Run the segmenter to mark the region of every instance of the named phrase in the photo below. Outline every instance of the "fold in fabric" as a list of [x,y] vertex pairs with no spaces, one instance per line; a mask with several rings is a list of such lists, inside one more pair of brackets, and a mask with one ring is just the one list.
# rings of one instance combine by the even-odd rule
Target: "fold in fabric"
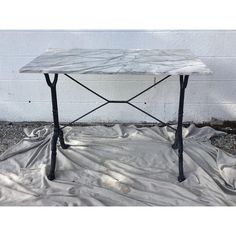
[[224,134],[209,127],[197,128],[193,125],[183,130],[184,138],[184,167],[186,179],[182,184],[177,181],[178,171],[178,159],[177,150],[173,150],[171,146],[174,140],[174,132],[167,127],[161,128],[157,126],[137,128],[133,125],[115,125],[112,127],[98,126],[68,127],[64,129],[65,141],[71,146],[64,151],[58,142],[56,173],[56,180],[50,182],[46,177],[50,166],[50,151],[52,132],[52,126],[41,127],[30,132],[26,130],[27,137],[20,141],[17,145],[13,146],[0,156],[0,205],[52,206],[97,206],[101,205],[110,206],[144,206],[209,205],[236,205],[236,156],[226,153],[210,144],[209,139],[214,135]]

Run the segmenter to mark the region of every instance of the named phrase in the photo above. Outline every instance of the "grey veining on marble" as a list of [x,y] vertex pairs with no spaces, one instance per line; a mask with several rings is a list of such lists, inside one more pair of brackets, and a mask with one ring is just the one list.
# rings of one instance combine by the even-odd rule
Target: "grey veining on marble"
[[97,74],[121,74],[160,75],[199,74],[212,74],[211,70],[189,50],[183,49],[172,49],[168,50],[150,49],[72,49],[68,50],[56,49],[50,49],[20,69],[20,72],[29,73],[60,73]]

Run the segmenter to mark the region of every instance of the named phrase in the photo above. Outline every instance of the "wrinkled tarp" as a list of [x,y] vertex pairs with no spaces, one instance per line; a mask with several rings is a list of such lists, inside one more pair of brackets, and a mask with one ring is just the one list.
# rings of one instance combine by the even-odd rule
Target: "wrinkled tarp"
[[171,146],[174,140],[174,132],[167,127],[161,128],[157,126],[139,128],[133,125],[115,125],[111,127],[100,126],[68,127],[64,129],[66,143],[71,145],[69,149],[63,151],[58,142],[58,148],[56,172],[56,180],[50,182],[46,176],[50,166],[50,140],[52,136],[52,126],[41,127],[27,133],[27,137],[1,155],[0,160],[0,205],[54,205],[71,206],[110,205],[114,206],[177,205],[236,205],[236,156],[226,153],[210,144],[209,137],[222,133],[209,127],[197,128],[193,125],[183,130],[184,138],[184,167],[186,179],[182,184],[177,181],[178,171],[178,161],[177,150],[173,150]]

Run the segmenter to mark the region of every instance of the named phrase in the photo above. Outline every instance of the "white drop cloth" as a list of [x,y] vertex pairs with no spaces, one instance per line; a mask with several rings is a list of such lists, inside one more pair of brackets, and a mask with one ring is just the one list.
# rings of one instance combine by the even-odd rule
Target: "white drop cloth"
[[72,206],[83,205],[129,205],[236,205],[236,156],[228,154],[210,144],[209,139],[213,135],[221,133],[209,127],[199,129],[192,125],[184,131],[184,167],[186,179],[182,184],[177,181],[178,171],[178,159],[177,152],[171,148],[174,138],[174,132],[168,128],[150,127],[138,128],[132,125],[128,126],[116,125],[112,127],[93,126],[65,128],[65,141],[72,146],[68,150],[62,150],[58,143],[58,150],[56,174],[56,180],[50,182],[46,176],[50,161],[50,140],[53,129],[49,126],[41,127],[29,133],[27,137],[0,156],[0,205],[68,205]]

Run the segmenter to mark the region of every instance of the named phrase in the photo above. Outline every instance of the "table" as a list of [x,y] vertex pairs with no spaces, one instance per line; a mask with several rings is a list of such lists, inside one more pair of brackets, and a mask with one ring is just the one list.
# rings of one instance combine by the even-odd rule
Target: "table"
[[[71,125],[75,122],[81,119],[102,107],[110,103],[124,103],[129,105],[175,131],[175,141],[172,147],[178,150],[179,165],[178,163],[179,172],[178,181],[181,182],[185,180],[183,165],[183,143],[182,130],[185,90],[188,83],[189,76],[193,74],[200,75],[207,75],[212,73],[210,69],[199,59],[188,50],[184,49],[171,49],[167,50],[153,49],[72,49],[68,50],[58,49],[50,49],[20,69],[20,73],[40,73],[44,74],[47,84],[50,88],[51,92],[53,119],[54,129],[51,144],[51,162],[50,171],[48,175],[49,180],[55,180],[55,173],[57,149],[57,141],[59,140],[62,149],[66,149],[70,146],[64,143],[63,130],[66,126]],[[127,100],[110,100],[99,94],[86,86],[79,81],[73,78],[73,73],[80,74],[115,74],[163,76],[163,78],[134,96]],[[179,75],[180,87],[179,104],[177,129],[155,117],[142,109],[131,103],[131,101],[167,79],[174,75]],[[64,126],[60,126],[58,112],[57,96],[56,87],[59,74],[64,74],[65,76],[104,100],[103,104],[88,112]],[[53,81],[49,78],[53,76]]]

